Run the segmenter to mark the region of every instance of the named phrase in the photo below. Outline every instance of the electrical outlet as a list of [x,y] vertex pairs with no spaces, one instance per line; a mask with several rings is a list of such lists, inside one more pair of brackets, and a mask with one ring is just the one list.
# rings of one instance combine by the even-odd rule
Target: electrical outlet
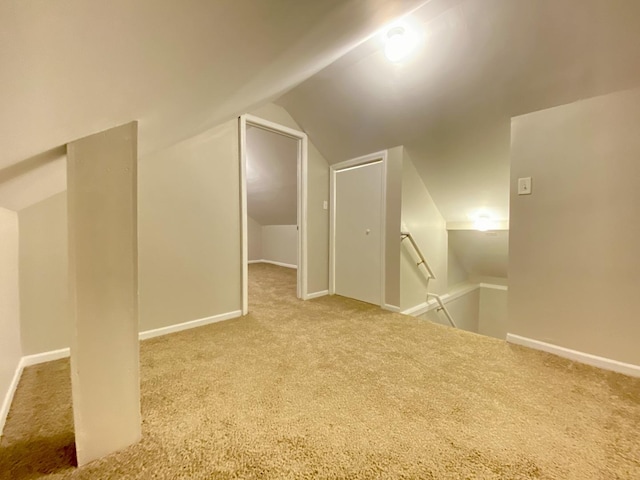
[[530,195],[532,192],[531,181],[531,177],[526,177],[522,178],[518,178],[518,195]]

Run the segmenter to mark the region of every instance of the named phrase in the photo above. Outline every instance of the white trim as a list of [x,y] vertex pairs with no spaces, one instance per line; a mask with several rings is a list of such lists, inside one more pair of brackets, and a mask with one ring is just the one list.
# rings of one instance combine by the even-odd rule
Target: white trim
[[[447,304],[480,288],[482,284],[471,284],[464,287],[442,295],[440,297],[444,305]],[[435,298],[401,311],[402,314],[414,316],[418,316],[428,312],[438,307],[438,304]]]
[[199,327],[218,322],[235,318],[242,316],[242,310],[238,310],[195,320],[186,322],[141,332],[138,335],[140,340],[144,340],[177,332]]
[[310,293],[307,295],[307,299],[312,299],[317,298],[328,295],[330,291],[326,290],[322,290],[324,291],[313,292],[315,293]]
[[18,362],[13,376],[7,392],[1,406],[0,411],[0,438],[2,435],[3,431],[15,393],[17,389],[21,376],[22,372],[24,368],[24,356]]
[[248,225],[246,175],[246,116],[239,116],[239,139],[240,187],[241,233],[241,307],[242,315],[248,314]]
[[343,171],[373,163],[382,162],[381,203],[381,249],[380,253],[381,277],[381,296],[379,305],[385,309],[386,279],[386,228],[387,162],[388,151],[384,150],[334,164],[330,166],[330,237],[329,260],[329,294],[335,294],[335,245],[336,199],[336,176],[339,171]]
[[261,263],[264,261],[260,259],[261,260],[249,260],[248,259],[247,264],[254,264]]
[[[0,409],[0,436],[2,435],[3,429],[17,388],[24,368],[30,366],[69,357],[70,355],[70,347],[21,357],[17,366],[13,377]],[[139,332],[138,335],[139,340],[144,340],[210,324],[242,316],[242,311],[238,310],[195,320],[156,329]]]
[[396,313],[400,313],[400,307],[393,305],[388,304],[384,304],[382,308],[385,310],[390,311]]
[[508,286],[495,284],[483,283],[481,283],[478,285],[482,288],[486,288],[493,289],[497,290],[508,291]]
[[248,263],[254,264],[257,263],[264,263],[294,269],[295,269],[299,268],[295,265],[281,262],[263,259],[262,259],[260,260],[249,261]]
[[304,300],[308,299],[307,288],[308,264],[307,241],[308,179],[308,138],[306,133],[248,114],[239,116],[239,126],[240,180],[241,186],[240,190],[241,224],[241,277],[242,314],[246,315],[248,311],[248,237],[247,214],[246,165],[246,129],[247,125],[253,126],[298,140],[297,177],[297,219],[298,255],[297,292],[297,297]]
[[542,351],[562,357],[570,360],[608,370],[635,377],[640,377],[640,366],[622,362],[578,351],[513,334],[508,333],[506,337],[507,342]]
[[66,358],[70,356],[70,347],[60,349],[26,356],[22,357],[23,366],[25,367],[56,360],[63,358]]
[[[470,230],[479,231],[475,225],[473,221],[454,221],[452,222],[446,222],[446,230],[450,231],[457,230]],[[494,225],[485,233],[497,231],[509,231],[509,220],[493,220],[490,222]]]

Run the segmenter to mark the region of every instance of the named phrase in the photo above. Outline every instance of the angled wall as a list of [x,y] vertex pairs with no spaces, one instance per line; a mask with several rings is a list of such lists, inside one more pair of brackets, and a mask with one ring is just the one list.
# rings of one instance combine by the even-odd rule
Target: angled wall
[[424,274],[417,267],[415,254],[409,245],[405,245],[406,241],[401,245],[401,309],[405,310],[425,302],[427,289],[432,293],[442,294],[446,292],[448,287],[448,249],[446,223],[416,169],[411,159],[405,150],[404,154],[402,176],[402,223],[412,234],[414,238],[434,272],[437,280],[432,280],[427,284]]

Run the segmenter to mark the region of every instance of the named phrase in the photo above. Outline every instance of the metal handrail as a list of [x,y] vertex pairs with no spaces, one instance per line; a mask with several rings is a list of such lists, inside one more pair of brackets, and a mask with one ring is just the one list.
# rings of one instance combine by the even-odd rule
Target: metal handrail
[[428,279],[436,279],[436,277],[424,256],[415,241],[415,240],[410,232],[406,231],[407,232],[401,232],[401,241],[408,238],[414,249],[418,255],[421,261],[416,264],[418,268],[422,264],[424,265],[427,271],[428,275]]
[[[420,260],[416,265],[418,269],[421,264],[425,266],[427,274],[427,287],[429,279],[436,279],[436,277],[410,232],[406,231],[401,231],[401,241],[408,239],[416,252]],[[436,311],[443,311],[452,327],[458,328],[453,319],[450,313],[439,295],[427,292],[427,302],[429,297],[433,297],[439,305]]]

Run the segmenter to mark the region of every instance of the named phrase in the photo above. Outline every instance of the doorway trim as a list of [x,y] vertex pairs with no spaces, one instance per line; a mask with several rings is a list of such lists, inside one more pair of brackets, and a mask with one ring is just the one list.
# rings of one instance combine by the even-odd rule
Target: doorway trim
[[381,209],[381,243],[380,254],[381,276],[381,291],[380,306],[385,309],[386,285],[386,264],[385,260],[386,246],[386,222],[387,172],[387,161],[388,151],[384,150],[334,164],[330,166],[330,236],[329,259],[329,294],[335,295],[335,265],[336,221],[336,175],[341,171],[373,163],[382,162]]
[[249,114],[239,116],[240,189],[241,221],[241,281],[242,315],[246,315],[248,311],[248,260],[247,189],[246,179],[247,163],[246,143],[247,139],[247,126],[252,126],[297,140],[298,147],[297,152],[297,238],[298,242],[297,255],[297,284],[296,291],[297,297],[303,300],[308,300],[307,275],[307,228],[308,138],[305,133]]

